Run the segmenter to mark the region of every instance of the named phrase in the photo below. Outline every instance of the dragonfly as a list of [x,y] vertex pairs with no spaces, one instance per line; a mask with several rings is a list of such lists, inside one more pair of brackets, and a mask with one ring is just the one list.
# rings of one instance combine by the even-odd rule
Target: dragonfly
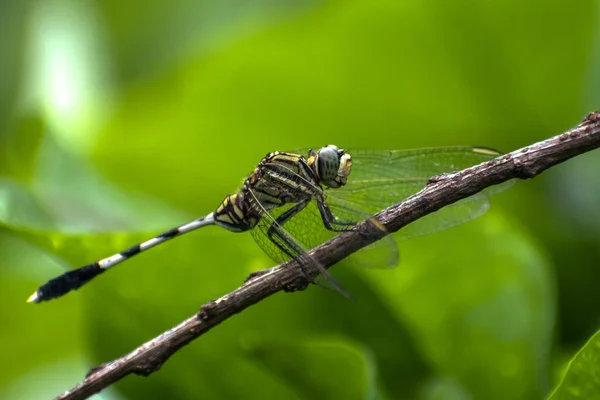
[[[182,225],[175,227],[119,253],[65,273],[40,286],[26,301],[38,303],[60,297],[82,286],[109,269],[149,249],[179,236],[209,225],[215,225],[233,232],[250,231],[255,241],[269,257],[278,263],[297,258],[301,265],[310,265],[317,271],[318,282],[350,298],[349,294],[330,272],[309,255],[307,251],[341,232],[353,229],[358,222],[371,218],[380,229],[385,229],[371,217],[379,211],[421,190],[430,177],[466,168],[497,157],[502,154],[490,148],[458,146],[402,150],[354,150],[349,152],[332,144],[315,151],[311,149],[288,152],[275,151],[266,155],[246,179],[238,191],[227,196],[213,212]],[[462,200],[438,211],[367,247],[368,253],[380,255],[364,257],[359,263],[376,267],[388,267],[398,264],[398,250],[395,241],[448,228],[481,216],[489,207],[489,195],[495,194],[488,190]]]

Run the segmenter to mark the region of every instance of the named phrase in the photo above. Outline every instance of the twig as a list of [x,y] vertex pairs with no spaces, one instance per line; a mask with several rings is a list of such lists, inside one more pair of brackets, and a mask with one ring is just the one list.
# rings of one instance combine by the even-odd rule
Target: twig
[[[410,223],[457,201],[475,194],[486,188],[515,178],[522,179],[532,178],[549,168],[575,156],[600,147],[600,111],[587,115],[579,126],[562,134],[512,152],[476,166],[460,171],[432,178],[422,191],[382,211],[375,216],[378,223],[374,224],[369,220],[360,223],[355,230],[342,233],[311,251],[311,255],[324,266],[328,268],[353,253],[383,237],[380,224],[389,232],[395,232]],[[307,279],[297,261],[292,260],[251,279],[242,286],[226,295],[203,305],[199,312],[168,331],[142,345],[130,353],[118,359],[100,366],[91,371],[84,380],[70,390],[61,395],[57,399],[81,399],[86,398],[132,373],[146,376],[158,370],[167,359],[181,348],[226,319],[277,292],[297,285]]]

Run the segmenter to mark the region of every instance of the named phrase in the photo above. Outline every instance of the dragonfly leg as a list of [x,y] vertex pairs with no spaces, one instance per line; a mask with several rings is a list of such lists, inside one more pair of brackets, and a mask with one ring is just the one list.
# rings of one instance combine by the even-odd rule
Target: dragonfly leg
[[306,289],[309,283],[318,283],[313,279],[311,279],[309,274],[306,273],[305,267],[312,264],[319,272],[318,277],[323,278],[320,282],[325,286],[333,290],[338,292],[347,298],[352,300],[352,297],[323,266],[308,256],[302,246],[283,229],[282,225],[307,206],[310,201],[305,201],[299,203],[279,216],[271,225],[267,233],[270,240],[280,248],[280,249],[293,258],[296,257],[299,261],[305,279],[299,278],[285,288],[285,292],[292,292]]
[[[282,214],[272,223],[267,232],[269,239],[282,251],[292,258],[300,257],[305,251],[293,240],[288,240],[286,233],[282,230],[282,226],[293,217],[304,209],[309,204],[308,200],[297,204]],[[291,291],[302,290],[308,286],[307,283],[295,283],[293,288],[286,289],[286,291]],[[305,262],[300,262],[303,274],[305,275],[305,281],[315,283],[310,279],[308,277],[308,275],[304,269],[305,265]]]
[[289,257],[294,258],[303,253],[303,249],[299,248],[293,241],[286,240],[285,235],[281,231],[282,226],[289,220],[305,208],[308,202],[300,202],[276,218],[274,222],[270,226],[267,232],[269,239],[281,250],[289,256]]
[[315,198],[324,224],[327,229],[336,232],[347,231],[352,229],[358,222],[340,221],[334,216],[325,199],[319,196]]

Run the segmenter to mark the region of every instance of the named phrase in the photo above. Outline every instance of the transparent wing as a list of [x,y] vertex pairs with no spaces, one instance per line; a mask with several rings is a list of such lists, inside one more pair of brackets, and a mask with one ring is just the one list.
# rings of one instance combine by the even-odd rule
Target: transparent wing
[[[397,266],[399,262],[399,251],[393,237],[389,235],[353,254],[349,258],[350,261],[363,267],[372,268],[389,268]],[[369,219],[372,215],[362,207],[353,204],[340,198],[333,199],[325,198],[332,212],[337,219],[341,221],[348,221],[359,222]],[[319,214],[316,204],[313,209],[313,213]],[[322,217],[319,216],[321,225],[323,225]]]
[[[422,189],[430,177],[466,168],[497,157],[501,154],[491,149],[471,147],[442,147],[434,148],[389,151],[367,150],[349,150],[353,160],[352,172],[345,187],[335,189],[324,189],[325,197],[334,216],[341,221],[360,222],[384,208],[396,203]],[[483,214],[489,207],[488,195],[495,194],[512,186],[511,181],[465,199],[417,221],[390,237],[386,237],[352,256],[361,265],[370,267],[393,266],[398,263],[398,251],[393,241],[439,231],[473,219]],[[267,255],[278,263],[289,260],[292,253],[296,257],[304,256],[307,249],[311,249],[335,236],[337,232],[331,232],[325,228],[322,217],[314,200],[278,228],[288,249],[282,251],[282,243],[276,244],[269,237],[269,230],[278,218],[296,205],[288,204],[270,211],[266,212],[256,228],[251,231],[255,240]],[[339,291],[337,282],[322,266],[318,266],[325,274],[326,281],[335,282],[334,289]],[[308,155],[308,149],[294,151],[298,154]],[[310,183],[298,177],[305,185]]]
[[[311,249],[329,240],[339,233],[326,229],[317,205],[314,199],[300,212],[283,225],[284,229],[307,249]],[[358,252],[353,254],[347,259],[353,263],[368,268],[388,268],[397,266],[399,261],[399,254],[397,246],[392,236],[388,236]],[[338,220],[348,222],[360,222],[371,217],[371,214],[360,208],[348,203],[338,201],[335,207],[330,207],[333,214]],[[272,215],[276,218],[292,207],[290,204],[272,211]],[[267,254],[276,253],[277,249],[267,249],[259,244]],[[274,245],[265,243],[265,247]],[[254,240],[258,242],[258,237]]]
[[[261,217],[257,225],[251,231],[253,238],[265,253],[271,257],[275,262],[280,263],[296,257],[302,265],[309,265],[317,269],[319,273],[317,283],[340,293],[345,297],[351,299],[352,297],[331,274],[325,267],[307,253],[307,249],[304,244],[299,241],[281,225],[277,221],[278,217],[295,206],[297,204],[289,204],[275,209],[273,214],[267,211],[260,203],[257,196],[251,191],[253,197],[250,201],[263,210]],[[287,228],[289,221],[285,224]]]
[[[419,149],[387,151],[373,150],[347,150],[352,155],[353,167],[347,183],[343,188],[325,190],[332,209],[341,204],[351,204],[373,214],[423,189],[430,177],[463,169],[497,157],[502,154],[492,149],[473,147],[441,147]],[[393,236],[398,240],[439,231],[471,220],[483,214],[489,207],[488,195],[497,193],[511,186],[513,182],[507,182],[446,207],[409,225]]]
[[265,216],[260,220],[256,227],[250,231],[254,240],[259,246],[275,263],[279,264],[288,261],[294,257],[298,256],[300,253],[291,249],[290,252],[293,256],[291,256],[270,240],[268,235],[268,231],[271,225],[279,215],[291,208],[294,204],[289,204],[274,210],[270,214],[271,217]]

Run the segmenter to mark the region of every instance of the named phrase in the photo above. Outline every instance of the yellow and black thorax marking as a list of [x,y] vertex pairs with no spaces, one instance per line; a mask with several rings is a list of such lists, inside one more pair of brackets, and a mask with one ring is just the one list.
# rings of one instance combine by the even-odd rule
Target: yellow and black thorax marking
[[215,222],[221,226],[233,231],[243,231],[251,229],[256,225],[264,213],[286,204],[306,201],[322,191],[317,175],[312,167],[302,155],[283,152],[273,152],[264,157],[252,173],[245,181],[242,187],[237,193],[227,196],[215,212]]

